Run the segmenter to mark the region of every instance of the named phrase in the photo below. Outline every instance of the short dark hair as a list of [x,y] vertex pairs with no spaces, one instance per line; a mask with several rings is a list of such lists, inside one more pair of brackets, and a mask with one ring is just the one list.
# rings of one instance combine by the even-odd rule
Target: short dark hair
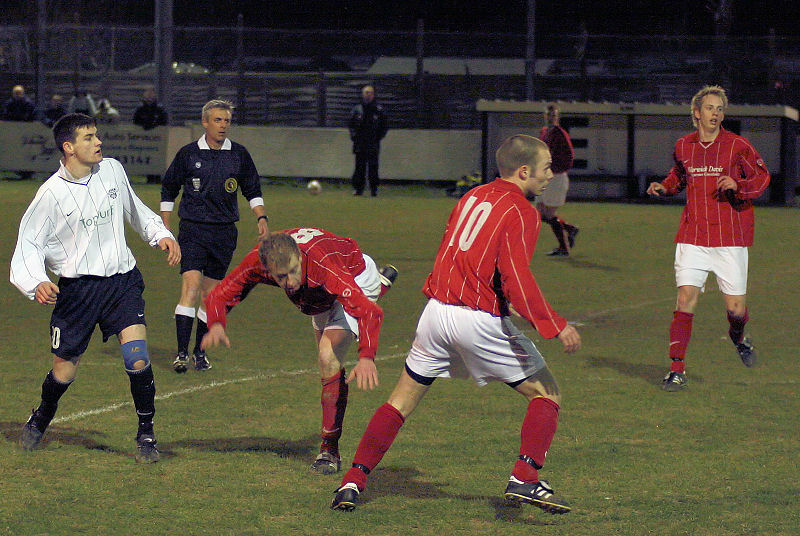
[[519,134],[508,137],[504,140],[496,152],[496,161],[501,177],[506,178],[514,174],[515,171],[524,165],[536,166],[543,151],[548,151],[547,145],[537,138],[527,135]]
[[64,154],[63,145],[66,142],[74,142],[78,129],[87,127],[96,126],[96,122],[94,118],[85,114],[79,113],[70,113],[59,119],[53,126],[53,134],[56,146]]

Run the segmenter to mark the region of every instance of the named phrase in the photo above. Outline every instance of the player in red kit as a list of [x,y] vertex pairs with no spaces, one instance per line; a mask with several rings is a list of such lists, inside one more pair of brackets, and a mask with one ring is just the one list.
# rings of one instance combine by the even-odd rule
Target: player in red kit
[[506,499],[530,503],[552,513],[567,513],[571,507],[538,475],[555,432],[561,400],[558,386],[537,348],[510,320],[510,312],[523,316],[545,338],[559,337],[568,353],[578,350],[581,342],[578,332],[553,310],[543,296],[529,268],[541,224],[539,216],[529,200],[545,190],[552,177],[550,153],[543,142],[530,136],[516,135],[505,140],[495,154],[501,177],[490,183],[470,190],[458,203],[450,216],[432,271],[422,290],[429,299],[419,320],[414,341],[397,385],[386,403],[375,412],[360,442],[350,470],[346,473],[331,505],[336,510],[353,510],[366,484],[367,477],[388,450],[404,422],[414,410],[437,377],[472,377],[480,387],[493,380],[503,381],[527,398],[528,406],[522,425],[520,453],[505,491]]
[[[215,287],[205,300],[209,330],[202,343],[203,348],[220,344],[231,345],[225,333],[227,312],[245,298],[258,283],[281,287],[290,299],[303,313],[311,316],[318,347],[318,356],[322,385],[321,403],[323,412],[320,454],[311,466],[312,471],[328,475],[339,471],[341,466],[338,447],[348,396],[348,385],[354,378],[360,389],[372,389],[378,385],[378,375],[374,361],[383,314],[375,300],[386,292],[397,277],[397,270],[389,264],[379,272],[373,260],[361,251],[355,240],[335,235],[322,229],[300,228],[272,233],[250,252],[237,267]],[[358,338],[359,361],[347,378],[342,362],[353,338]]]
[[551,256],[568,256],[574,244],[579,228],[566,222],[555,214],[557,209],[565,204],[569,185],[568,170],[573,166],[574,152],[570,136],[560,125],[560,109],[554,104],[549,104],[545,111],[545,124],[540,131],[540,137],[547,145],[551,153],[553,178],[545,191],[541,196],[537,197],[536,208],[540,212],[542,221],[550,225],[559,245],[547,254]]
[[653,196],[672,195],[686,189],[687,199],[676,238],[675,270],[677,289],[677,305],[670,328],[669,355],[672,361],[669,372],[662,382],[664,390],[672,392],[680,390],[686,385],[685,356],[691,334],[694,312],[709,272],[715,272],[719,289],[723,294],[729,325],[729,335],[744,365],[751,368],[756,362],[756,354],[751,339],[743,332],[749,318],[746,303],[748,263],[748,247],[753,244],[754,228],[753,200],[759,197],[769,184],[770,175],[760,155],[746,139],[725,130],[721,126],[728,103],[724,89],[718,86],[706,86],[693,97],[691,106],[693,123],[698,130],[679,139],[675,146],[674,157],[675,163],[664,181],[651,183],[647,191]]

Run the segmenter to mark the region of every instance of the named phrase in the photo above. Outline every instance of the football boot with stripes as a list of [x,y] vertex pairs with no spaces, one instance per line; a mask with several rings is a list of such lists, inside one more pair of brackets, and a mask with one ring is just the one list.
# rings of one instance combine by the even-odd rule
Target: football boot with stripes
[[205,351],[201,350],[193,354],[194,363],[194,367],[196,371],[204,371],[208,370],[212,368]]
[[348,482],[335,491],[335,496],[331,503],[330,508],[334,510],[346,511],[350,511],[354,510],[358,502],[359,490],[356,484],[351,482]]
[[188,357],[187,353],[183,352],[179,352],[176,355],[172,365],[173,369],[176,373],[186,373],[188,366]]
[[757,361],[757,356],[751,338],[745,335],[740,343],[736,344],[736,348],[739,356],[743,363],[747,367],[754,367]]
[[335,473],[341,471],[341,460],[339,455],[326,451],[321,451],[309,468],[313,472],[326,475]]
[[45,423],[42,422],[42,418],[39,410],[34,410],[31,416],[23,427],[19,441],[20,445],[23,450],[29,451],[34,449],[38,446],[47,427],[49,420]]
[[568,513],[571,509],[570,505],[562,498],[555,494],[552,489],[546,481],[528,482],[528,483],[520,481],[512,476],[509,480],[504,493],[504,498],[508,501],[519,502],[531,504],[551,514],[563,514]]
[[664,378],[662,382],[662,389],[668,392],[676,392],[682,390],[685,386],[687,382],[686,374],[680,372],[670,371]]
[[160,461],[160,453],[156,447],[157,441],[152,433],[145,434],[138,434],[136,439],[137,447],[137,451],[135,457],[136,461],[142,463],[154,463]]

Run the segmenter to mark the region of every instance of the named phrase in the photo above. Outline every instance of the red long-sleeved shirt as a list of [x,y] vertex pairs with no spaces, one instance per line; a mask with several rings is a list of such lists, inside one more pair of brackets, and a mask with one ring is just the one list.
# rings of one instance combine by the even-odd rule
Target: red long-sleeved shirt
[[[320,229],[303,228],[281,231],[292,236],[298,244],[302,258],[302,284],[298,292],[286,295],[304,314],[313,315],[327,311],[338,299],[346,312],[357,320],[359,332],[359,357],[374,359],[377,351],[379,333],[383,317],[382,309],[367,297],[354,279],[366,268],[362,253],[355,241],[349,238],[341,237]],[[260,283],[279,286],[267,272],[260,260],[257,245],[230,274],[214,288],[205,301],[208,327],[218,322],[225,326],[227,312],[244,299],[254,286]]]
[[567,322],[554,311],[545,299],[529,267],[535,247],[541,223],[540,216],[516,184],[497,178],[494,182],[471,189],[458,203],[450,215],[432,272],[428,277],[423,289],[426,296],[447,304],[465,306],[497,316],[509,314],[509,303],[518,313],[532,324],[544,338],[553,338],[566,327]]
[[[674,156],[675,164],[662,184],[670,195],[687,189],[687,200],[676,237],[675,242],[710,247],[735,246],[752,246],[754,234],[754,219],[753,200],[761,195],[770,182],[770,175],[760,155],[745,138],[722,129],[711,144],[700,143],[697,131],[676,141]],[[727,191],[720,194],[717,187],[718,177],[728,175],[738,183],[737,192]]]
[[552,160],[551,169],[554,173],[561,173],[566,172],[572,168],[574,159],[574,150],[569,135],[563,128],[558,125],[546,125],[542,127],[540,134],[540,139],[546,143],[551,153]]

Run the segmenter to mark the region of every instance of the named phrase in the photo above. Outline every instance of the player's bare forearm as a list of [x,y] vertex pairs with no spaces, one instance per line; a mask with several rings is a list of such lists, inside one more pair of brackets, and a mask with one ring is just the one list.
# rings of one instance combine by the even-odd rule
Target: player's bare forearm
[[371,390],[379,385],[377,369],[373,359],[365,358],[360,358],[359,361],[352,370],[346,381],[349,385],[354,378],[359,389],[366,390]]

